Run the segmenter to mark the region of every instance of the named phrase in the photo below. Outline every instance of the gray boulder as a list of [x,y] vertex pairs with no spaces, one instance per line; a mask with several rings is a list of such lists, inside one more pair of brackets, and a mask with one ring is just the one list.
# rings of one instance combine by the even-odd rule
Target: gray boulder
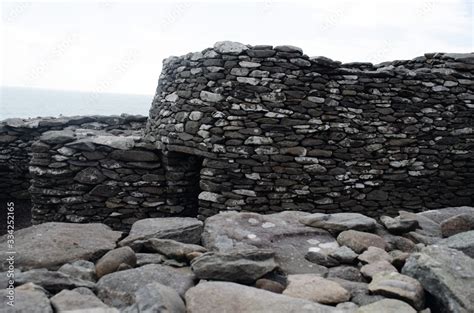
[[178,293],[173,289],[164,285],[154,282],[141,287],[135,294],[135,299],[136,303],[122,311],[122,313],[138,313],[145,312],[168,313],[186,313],[186,308],[184,302]]
[[474,230],[454,235],[448,238],[442,240],[438,242],[439,245],[454,249],[461,251],[472,258],[474,258]]
[[374,275],[371,282],[368,287],[371,293],[402,300],[408,303],[418,310],[422,310],[424,307],[424,291],[422,285],[414,278],[394,272],[382,272]]
[[170,239],[185,243],[199,244],[201,240],[201,235],[203,227],[203,223],[196,218],[170,217],[168,218],[152,218],[139,220],[133,224],[128,236],[119,243],[120,246],[133,246],[134,241],[141,240],[146,240],[151,238],[164,239]]
[[[24,270],[35,268],[41,268],[56,269],[66,263],[82,259],[85,260],[95,260],[111,249],[115,248],[116,242],[121,237],[121,232],[114,231],[109,227],[103,224],[81,224],[50,222],[18,230],[15,234],[16,239],[15,244],[16,256],[15,265],[17,269]],[[1,260],[0,269],[5,270],[9,267],[6,261],[8,248],[5,235],[0,239],[0,256]]]
[[317,273],[324,274],[328,270],[324,267],[313,263],[303,258],[309,249],[317,247],[321,244],[329,242],[334,242],[334,238],[325,230],[307,226],[299,222],[301,218],[311,214],[297,211],[287,211],[274,214],[263,215],[255,213],[240,213],[232,211],[228,212],[222,212],[207,219],[202,236],[202,243],[206,248],[223,252],[236,249],[261,248],[275,250],[275,260],[287,274],[308,273]]
[[2,304],[0,307],[0,313],[29,313],[33,312],[50,313],[54,313],[46,293],[32,284],[28,284],[26,285],[15,288],[14,293],[14,298],[9,290],[5,289],[0,290],[0,297],[2,300]]
[[262,313],[337,313],[335,308],[310,301],[291,297],[271,292],[234,283],[226,282],[203,282],[190,289],[186,294],[187,313],[206,313],[215,312],[238,313],[253,313],[257,312]]
[[85,295],[73,290],[63,290],[57,294],[50,299],[52,305],[56,313],[65,313],[77,310],[82,310],[87,309],[92,310],[102,308],[110,308],[102,302],[102,301],[92,294]]
[[474,260],[460,251],[441,246],[434,245],[424,248],[421,252],[413,253],[406,262],[402,270],[403,274],[410,276],[418,280],[426,291],[430,293],[436,302],[433,306],[439,307],[441,312],[469,313],[474,307],[474,275]]
[[253,283],[259,278],[278,267],[274,259],[274,252],[270,250],[256,249],[247,249],[245,250],[237,250],[229,252],[208,252],[197,258],[191,262],[191,268],[198,278],[209,280],[219,280],[243,283]]
[[116,272],[104,276],[98,281],[97,285],[98,297],[108,305],[118,308],[123,308],[132,305],[136,302],[136,293],[141,287],[150,283],[157,282],[175,290],[183,297],[185,292],[194,285],[195,277],[189,268],[174,268],[164,265],[154,264],[150,264],[142,267]]
[[216,42],[214,45],[214,50],[222,54],[238,55],[242,53],[243,51],[248,50],[248,47],[242,43],[229,41],[219,41],[221,42]]
[[418,220],[410,215],[404,214],[403,210],[398,217],[392,218],[388,216],[381,216],[380,219],[381,222],[390,233],[397,234],[402,234],[411,231],[415,230],[418,226]]
[[316,213],[304,217],[299,220],[303,223],[308,226],[326,229],[327,230],[332,233],[339,233],[339,232],[351,229],[363,231],[370,231],[374,230],[376,225],[376,221],[372,218],[363,215],[358,213],[338,213],[330,214]]

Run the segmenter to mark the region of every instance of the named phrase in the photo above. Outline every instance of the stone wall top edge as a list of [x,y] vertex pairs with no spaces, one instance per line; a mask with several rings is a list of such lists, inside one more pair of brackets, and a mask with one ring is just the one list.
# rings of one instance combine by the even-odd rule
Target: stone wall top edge
[[[362,72],[381,70],[379,69],[388,70],[392,67],[397,67],[404,66],[410,68],[411,65],[420,64],[424,64],[431,65],[436,62],[439,67],[452,68],[472,72],[474,69],[474,52],[457,53],[449,52],[429,52],[409,60],[397,60],[387,61],[376,64],[369,62],[349,62],[345,63],[322,56],[309,56],[305,54],[301,48],[289,45],[271,46],[273,45],[245,45],[241,43],[229,41],[220,41],[213,46],[205,49],[199,52],[194,52],[179,56],[171,56],[163,60],[163,66],[165,67],[169,64],[182,60],[195,61],[225,56],[242,56],[253,57],[249,55],[249,51],[262,50],[270,51],[287,53],[290,57],[293,53],[295,58],[299,58],[307,60],[312,64],[306,67],[316,65],[320,67],[325,67],[350,71],[364,71]],[[466,66],[457,66],[453,63],[462,64]]]
[[117,115],[83,115],[71,116],[49,117],[21,118],[9,118],[0,120],[0,127],[5,127],[21,129],[35,129],[45,127],[65,126],[72,125],[78,125],[86,123],[97,122],[113,125],[117,125],[125,123],[136,122],[145,122],[149,116],[137,115],[123,114]]

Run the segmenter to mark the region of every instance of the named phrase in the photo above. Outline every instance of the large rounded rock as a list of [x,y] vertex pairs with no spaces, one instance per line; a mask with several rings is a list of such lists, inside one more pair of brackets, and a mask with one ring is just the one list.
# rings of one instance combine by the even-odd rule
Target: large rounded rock
[[340,233],[337,238],[337,241],[340,245],[349,247],[350,248],[357,253],[361,253],[365,250],[372,246],[377,247],[381,249],[386,249],[387,244],[382,237],[371,233],[362,232],[353,230],[349,230]]
[[420,283],[415,279],[411,277],[394,272],[382,272],[374,275],[368,289],[374,294],[382,295],[387,297],[400,299],[408,303],[418,310],[422,310],[424,307],[424,290]]
[[208,313],[215,312],[238,313],[326,313],[336,312],[333,307],[327,306],[310,301],[295,298],[263,290],[229,282],[204,282],[190,289],[186,294],[187,313]]
[[275,260],[285,272],[289,274],[310,273],[324,274],[328,271],[325,267],[312,263],[304,258],[309,249],[316,248],[321,244],[329,242],[334,242],[334,238],[325,230],[306,226],[299,222],[301,218],[311,214],[303,212],[286,212],[264,215],[253,213],[223,212],[206,219],[202,239],[203,245],[210,250],[217,250],[223,252],[238,249],[257,248],[272,249],[275,253]]
[[363,215],[358,213],[338,213],[330,214],[316,213],[304,217],[300,220],[304,225],[320,228],[326,229],[332,233],[338,233],[342,231],[353,229],[363,231],[370,231],[374,230],[376,225],[376,221],[372,218]]
[[119,267],[123,264],[133,267],[136,266],[137,258],[134,252],[130,247],[126,246],[112,250],[106,253],[102,258],[97,261],[95,268],[97,278],[100,278],[105,275],[113,272],[117,271]]
[[128,236],[119,243],[120,246],[133,246],[134,241],[145,240],[152,238],[165,239],[170,239],[185,243],[199,244],[201,240],[201,235],[203,227],[203,223],[196,218],[176,217],[170,217],[168,218],[152,218],[139,220],[133,224]]
[[118,308],[122,308],[136,303],[136,293],[141,287],[150,283],[156,282],[169,287],[177,291],[183,297],[185,292],[194,285],[195,275],[187,268],[173,268],[169,266],[156,264],[151,264],[137,268],[116,272],[104,276],[97,282],[97,289],[99,298],[107,304]]
[[209,280],[219,280],[246,283],[252,283],[267,273],[275,269],[277,266],[274,259],[274,254],[272,250],[254,249],[238,250],[230,252],[208,252],[193,260],[191,264],[191,268],[198,278]]
[[283,292],[284,295],[313,301],[324,304],[336,304],[348,301],[351,297],[349,292],[336,282],[329,280],[313,274],[297,274],[288,276],[288,286]]
[[[16,253],[15,266],[18,269],[25,270],[35,268],[40,268],[57,269],[63,264],[81,259],[88,260],[96,260],[108,251],[115,248],[117,240],[121,237],[121,232],[114,231],[104,224],[79,224],[50,222],[30,227],[16,231],[15,249]],[[0,242],[0,257],[1,259],[0,270],[5,270],[9,267],[6,261],[8,248],[5,235]]]
[[471,312],[474,307],[474,275],[474,260],[460,251],[441,246],[437,246],[433,245],[425,248],[420,252],[412,254],[406,262],[402,270],[403,274],[410,276],[418,280],[426,291],[430,293],[432,297],[435,301],[435,305],[443,312],[455,312],[466,313]]

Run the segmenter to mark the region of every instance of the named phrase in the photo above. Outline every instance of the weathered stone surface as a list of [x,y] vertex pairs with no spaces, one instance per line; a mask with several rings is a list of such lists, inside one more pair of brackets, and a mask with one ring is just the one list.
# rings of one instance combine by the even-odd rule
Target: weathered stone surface
[[418,312],[406,303],[402,301],[393,299],[385,299],[360,307],[355,313],[382,313],[380,312],[389,313],[414,313]]
[[173,268],[168,266],[156,264],[151,264],[137,268],[116,272],[103,276],[98,282],[96,287],[98,292],[98,296],[105,304],[118,308],[124,308],[136,302],[136,293],[141,287],[150,283],[157,282],[163,285],[170,287],[178,292],[183,297],[185,292],[194,285],[195,276],[188,268]]
[[115,150],[110,154],[110,158],[124,161],[137,162],[158,161],[160,161],[159,160],[158,156],[154,153],[149,151],[135,150]]
[[74,178],[77,182],[84,184],[93,185],[103,182],[106,178],[107,177],[102,174],[102,172],[95,168],[91,167],[89,167],[79,172]]
[[21,285],[27,283],[33,283],[40,286],[49,291],[55,293],[60,291],[63,289],[70,289],[80,287],[94,288],[95,284],[93,282],[79,279],[71,277],[61,272],[54,271],[50,271],[46,269],[33,269],[28,271],[19,273],[15,276],[15,284]]
[[350,293],[336,282],[328,280],[317,275],[311,274],[296,274],[288,276],[288,286],[283,292],[284,295],[313,301],[324,304],[336,304],[350,300]]
[[75,135],[73,131],[69,130],[60,130],[58,131],[48,131],[42,134],[40,138],[40,140],[48,144],[61,144],[69,142],[74,140],[75,139]]
[[247,46],[241,43],[229,41],[221,41],[215,43],[214,48],[217,52],[224,54],[237,55],[241,54],[243,51],[248,50]]
[[348,230],[343,232],[339,234],[337,238],[337,242],[341,245],[346,246],[350,248],[357,253],[361,253],[369,247],[372,246],[377,247],[381,249],[386,249],[386,242],[379,236],[374,234],[352,230]]
[[[31,284],[26,285],[15,288],[13,297],[9,298],[11,295],[8,290],[4,289],[0,290],[0,298],[3,300],[1,309],[0,307],[0,312],[5,313],[27,313],[31,312],[54,313],[49,300],[45,292],[44,292],[39,288],[37,288]],[[8,304],[11,303],[12,305]]]
[[374,229],[377,222],[373,219],[358,213],[340,213],[328,214],[316,213],[308,216],[303,217],[300,221],[304,224],[310,226],[325,229],[333,233],[337,233],[343,231],[351,229],[363,231],[370,231]]
[[244,250],[237,250],[226,252],[209,252],[202,255],[191,262],[191,268],[197,277],[201,279],[212,280],[219,280],[246,283],[252,283],[267,273],[275,269],[277,266],[274,259],[274,252],[270,250],[256,249],[248,249]]
[[397,269],[390,263],[384,260],[380,261],[379,261],[367,264],[363,266],[362,266],[360,270],[363,275],[368,278],[372,278],[375,274],[382,272],[397,272]]
[[168,218],[152,218],[140,220],[133,224],[129,234],[126,238],[120,241],[119,245],[123,246],[127,245],[132,246],[134,241],[141,240],[145,240],[150,238],[165,239],[170,239],[185,243],[196,244],[200,242],[201,233],[203,229],[203,223],[197,219],[193,218],[175,218],[172,217]]
[[474,214],[470,215],[465,213],[463,214],[459,214],[442,221],[440,225],[441,231],[443,237],[449,237],[467,231],[474,230]]
[[137,263],[137,259],[135,253],[130,247],[126,246],[112,250],[108,252],[97,261],[95,268],[97,278],[100,278],[105,275],[117,271],[122,264],[128,265],[133,268]]
[[351,264],[355,261],[358,256],[358,254],[353,251],[353,250],[346,246],[342,246],[330,252],[329,255],[331,258],[335,259],[341,263],[350,264]]
[[57,294],[50,299],[55,312],[60,313],[65,313],[77,310],[83,310],[87,309],[92,311],[97,308],[109,308],[103,302],[94,295],[86,295],[70,290],[63,290]]
[[418,227],[418,222],[416,219],[409,216],[405,216],[402,212],[399,217],[392,218],[388,216],[382,216],[380,219],[381,222],[385,227],[388,231],[394,234],[402,234],[414,230]]
[[122,311],[124,313],[153,312],[185,313],[186,309],[185,305],[179,294],[175,290],[171,288],[156,282],[141,287],[135,294],[135,299],[136,303]]
[[437,243],[441,246],[444,246],[461,251],[472,258],[474,258],[474,229],[473,231],[469,231],[462,233],[457,234],[450,237],[442,240]]
[[[94,260],[101,256],[109,250],[115,248],[116,242],[121,236],[121,232],[111,230],[108,226],[101,224],[80,224],[51,222],[18,230],[15,233],[15,250],[17,253],[15,264],[16,268],[24,270],[35,268],[42,268],[57,269],[62,265],[69,262],[81,259],[86,260]],[[6,237],[2,237],[0,244],[0,255],[2,259],[6,261],[7,246]],[[1,268],[8,269],[8,264],[2,261]]]
[[474,306],[474,294],[472,286],[474,285],[474,260],[460,251],[441,246],[430,246],[425,248],[420,252],[415,253],[410,256],[402,270],[403,274],[410,276],[418,280],[426,291],[430,293],[436,302],[435,306],[447,312],[453,312],[468,313]]
[[253,313],[257,312],[266,313],[325,313],[336,312],[333,307],[323,305],[314,302],[282,295],[271,292],[234,283],[226,282],[203,282],[192,288],[187,292],[185,297],[188,313],[204,313],[215,312],[238,313]]
[[378,273],[373,276],[368,288],[373,294],[377,294],[392,298],[400,299],[412,305],[415,309],[420,310],[424,308],[424,290],[420,283],[414,278],[394,272],[381,272],[383,273]]
[[58,270],[58,272],[61,272],[74,278],[95,282],[96,280],[95,270],[95,266],[92,262],[84,260],[79,260],[71,263],[67,263],[61,266]]
[[254,213],[223,212],[206,220],[202,239],[203,245],[209,249],[224,252],[235,249],[258,248],[268,248],[275,251],[275,260],[280,265],[284,272],[291,274],[306,273],[326,273],[326,268],[307,261],[304,257],[310,247],[318,247],[319,244],[334,241],[333,237],[323,230],[306,226],[300,223],[298,219],[309,214],[302,212],[283,212],[275,214],[262,215]]
[[365,281],[360,271],[357,267],[353,266],[345,265],[340,265],[342,266],[338,266],[330,268],[329,268],[327,276],[327,278],[338,278],[350,281],[359,282],[365,282]]
[[393,257],[392,259],[391,255],[384,250],[373,246],[369,246],[367,250],[365,250],[362,254],[358,256],[358,259],[364,263],[373,263],[379,261],[386,261],[390,263],[392,263]]

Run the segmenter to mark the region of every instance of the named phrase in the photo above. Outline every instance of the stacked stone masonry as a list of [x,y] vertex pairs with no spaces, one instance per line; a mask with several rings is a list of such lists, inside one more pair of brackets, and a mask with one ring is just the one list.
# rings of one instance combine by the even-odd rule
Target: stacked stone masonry
[[201,216],[209,216],[223,210],[240,210],[270,213],[285,210],[303,210],[313,212],[359,212],[373,216],[404,210],[417,211],[448,206],[472,205],[474,197],[474,133],[473,54],[428,53],[412,60],[387,62],[376,65],[368,63],[342,63],[323,57],[307,57],[300,48],[289,46],[248,46],[233,42],[218,42],[213,48],[179,57],[171,57],[165,60],[147,126],[146,137],[163,151],[176,151],[204,157],[200,179],[199,212]]
[[29,119],[11,119],[0,122],[0,199],[32,199],[33,223],[49,221],[103,222],[117,229],[127,229],[136,220],[150,217],[173,216],[196,216],[203,218],[228,210],[273,213],[286,210],[333,213],[338,212],[360,212],[369,216],[394,215],[400,210],[417,211],[451,206],[474,205],[474,82],[474,54],[430,53],[412,60],[388,62],[376,65],[365,63],[342,64],[324,57],[309,58],[298,48],[290,46],[251,46],[230,42],[221,42],[201,52],[166,59],[148,120],[141,116],[91,116]]

